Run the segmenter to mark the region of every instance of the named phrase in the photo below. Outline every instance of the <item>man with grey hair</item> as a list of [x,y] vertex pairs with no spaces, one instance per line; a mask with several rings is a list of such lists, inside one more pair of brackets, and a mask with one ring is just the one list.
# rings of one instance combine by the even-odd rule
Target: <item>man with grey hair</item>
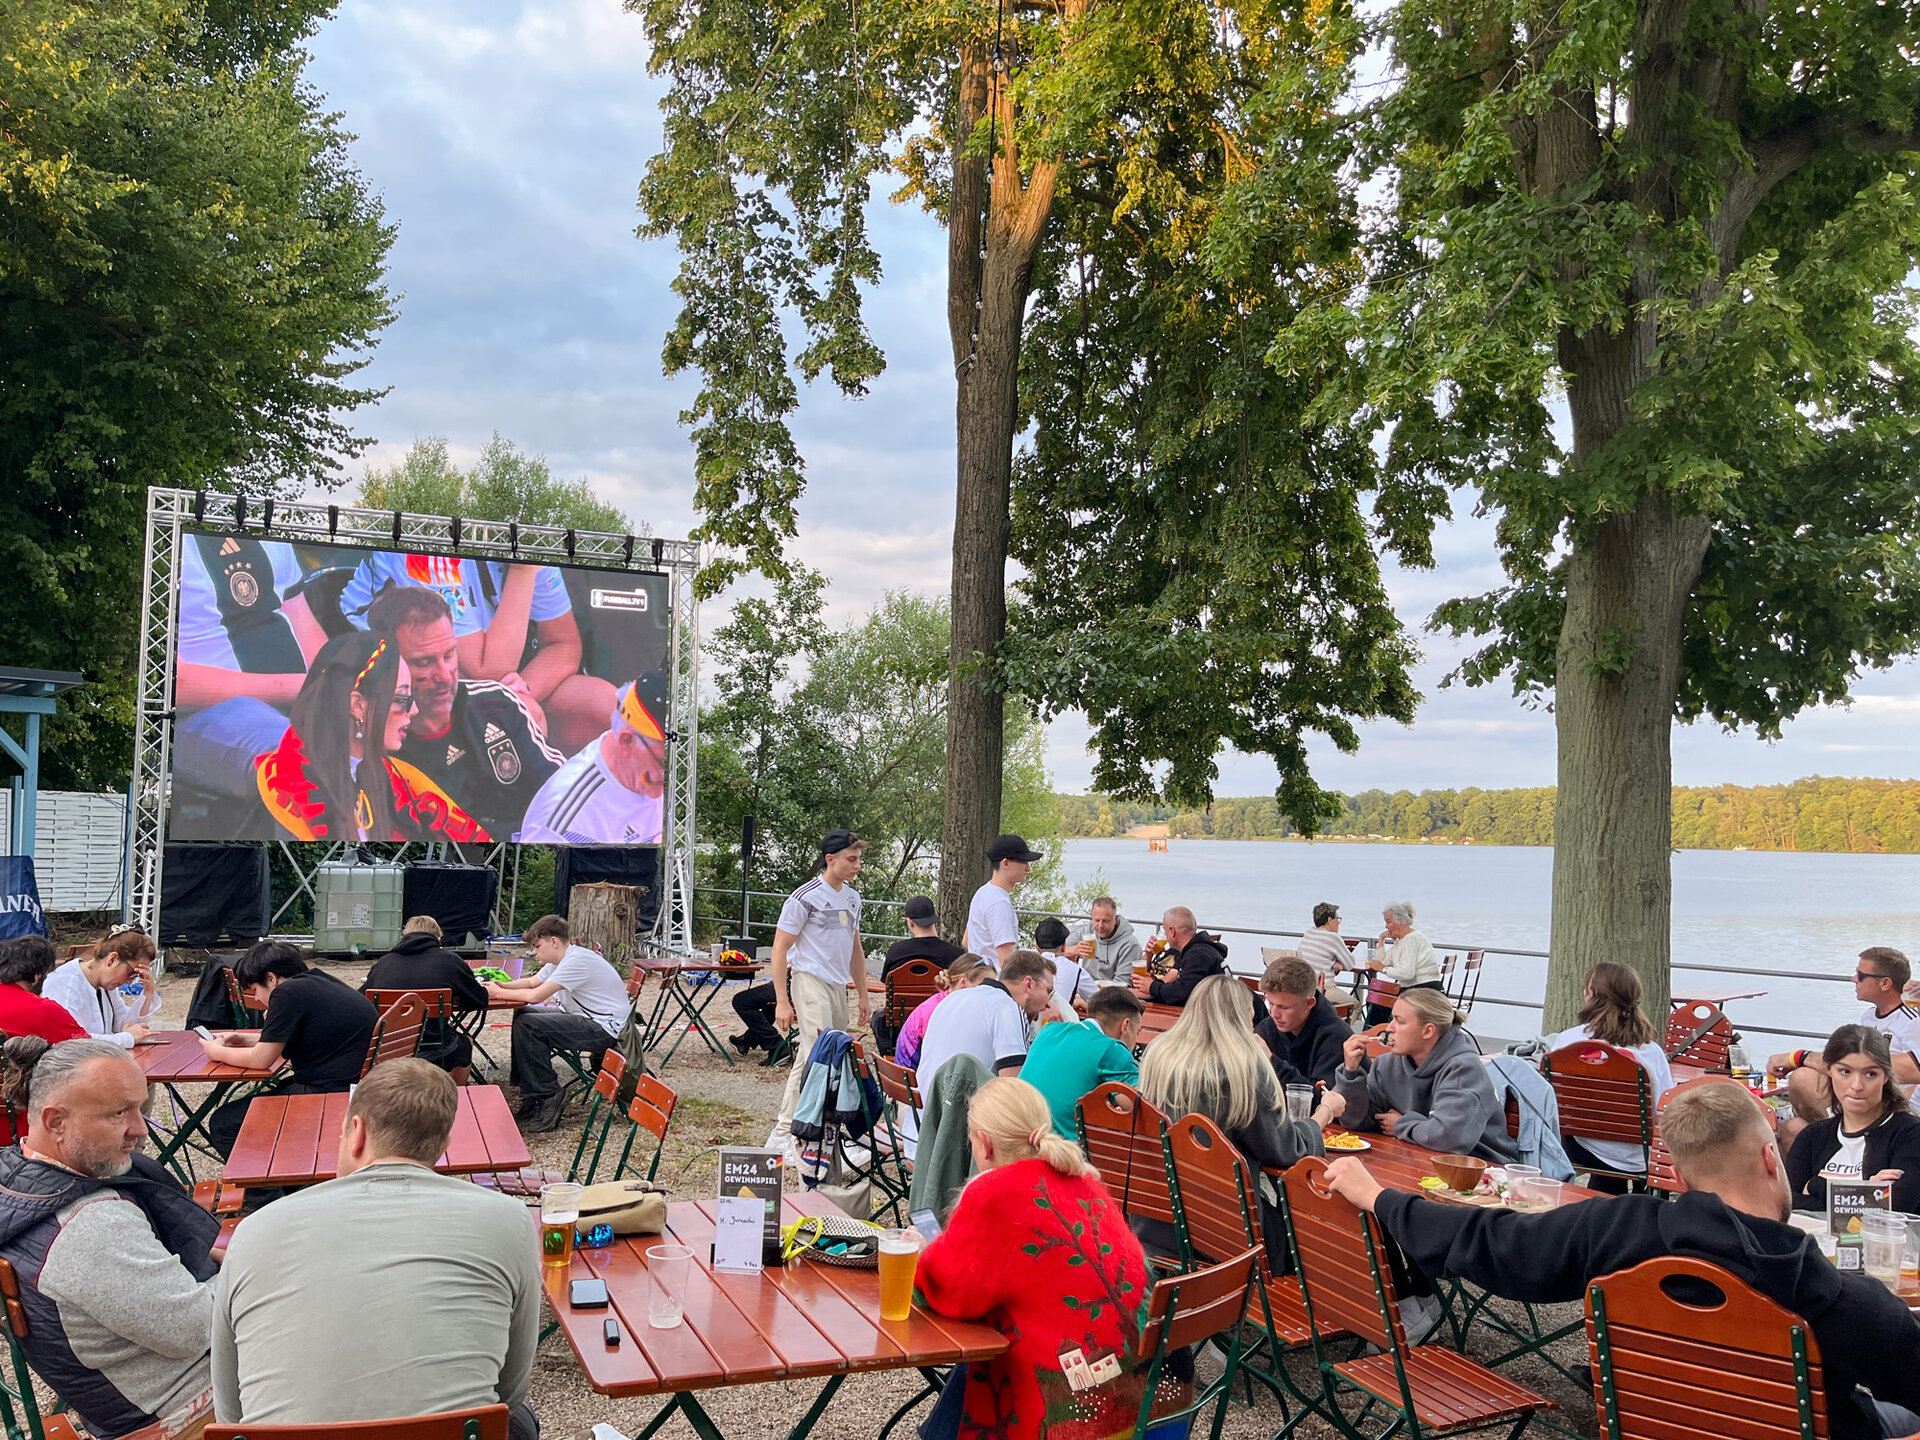
[[[1441,974],[1439,962],[1432,945],[1424,935],[1414,928],[1415,908],[1410,901],[1394,901],[1383,907],[1383,931],[1367,966],[1381,978],[1395,982],[1403,990],[1418,988],[1440,988]],[[1367,1024],[1372,1025],[1384,1023],[1392,1007],[1369,1004]]]
[[[1227,973],[1225,945],[1216,937],[1197,930],[1197,922],[1191,910],[1181,905],[1164,911],[1161,928],[1168,943],[1168,953],[1176,972],[1169,978],[1150,982],[1148,999],[1170,1005],[1183,1005],[1195,987],[1209,975]],[[1265,1018],[1264,1006],[1257,1005],[1256,1022]]]
[[102,1440],[112,1440],[154,1427],[178,1440],[199,1438],[211,1416],[209,1350],[216,1266],[209,1253],[220,1227],[155,1161],[145,1155],[147,1080],[129,1053],[106,1039],[69,1040],[52,1046],[34,1036],[6,1040],[5,1103],[28,1117],[21,1146],[0,1150],[0,1254],[16,1272],[30,1332],[22,1345],[32,1367]]
[[1087,973],[1100,985],[1132,986],[1135,967],[1142,963],[1143,947],[1128,921],[1119,912],[1117,901],[1112,896],[1103,895],[1090,902],[1090,926],[1077,941],[1075,955]]

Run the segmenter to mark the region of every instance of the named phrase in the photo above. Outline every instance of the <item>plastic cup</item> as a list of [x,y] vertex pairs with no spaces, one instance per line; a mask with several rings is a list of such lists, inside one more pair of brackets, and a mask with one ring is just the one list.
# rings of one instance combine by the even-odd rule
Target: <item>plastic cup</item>
[[1903,1286],[1920,1285],[1920,1215],[1900,1214],[1907,1227],[1907,1234],[1901,1266],[1901,1282]]
[[1908,1228],[1903,1217],[1889,1212],[1868,1212],[1862,1216],[1863,1258],[1865,1271],[1872,1278],[1880,1281],[1891,1289],[1898,1287],[1902,1262],[1906,1248]]
[[542,1186],[540,1194],[541,1240],[542,1259],[545,1264],[559,1266],[569,1265],[573,1252],[575,1228],[579,1215],[582,1186],[574,1183],[551,1183]]
[[1548,1210],[1557,1208],[1561,1201],[1562,1181],[1535,1175],[1525,1177],[1518,1182],[1515,1199],[1518,1207],[1530,1210]]
[[678,1328],[683,1322],[683,1307],[690,1274],[693,1251],[690,1247],[675,1245],[649,1247],[646,1252],[648,1277],[651,1283],[648,1310],[649,1328]]
[[1536,1167],[1520,1164],[1509,1164],[1499,1168],[1503,1171],[1501,1178],[1496,1182],[1504,1197],[1511,1199],[1515,1196],[1518,1186],[1522,1181],[1532,1178],[1539,1178],[1542,1172]]
[[878,1260],[881,1319],[904,1322],[911,1314],[913,1286],[922,1239],[916,1229],[883,1229],[878,1248]]
[[1293,1121],[1307,1120],[1311,1117],[1314,1100],[1314,1089],[1311,1085],[1289,1084],[1284,1087],[1286,1105],[1289,1119]]

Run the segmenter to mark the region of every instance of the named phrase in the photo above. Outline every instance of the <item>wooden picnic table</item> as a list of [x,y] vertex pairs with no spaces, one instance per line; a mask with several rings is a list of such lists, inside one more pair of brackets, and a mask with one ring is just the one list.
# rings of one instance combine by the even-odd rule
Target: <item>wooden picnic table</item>
[[[172,1163],[181,1150],[201,1131],[212,1112],[227,1100],[237,1085],[270,1081],[284,1068],[255,1069],[225,1064],[207,1057],[198,1034],[190,1031],[153,1031],[131,1053],[150,1083],[165,1086],[181,1118],[171,1133],[150,1118],[149,1125],[161,1142],[155,1158],[163,1165]],[[185,1084],[207,1084],[210,1091],[197,1104],[180,1093],[179,1086]]]
[[[1008,1338],[990,1326],[943,1317],[916,1305],[907,1321],[880,1319],[877,1271],[831,1267],[803,1259],[755,1274],[714,1271],[709,1263],[716,1205],[709,1201],[670,1203],[667,1235],[621,1237],[605,1249],[576,1248],[570,1267],[542,1267],[551,1308],[592,1389],[608,1396],[671,1396],[649,1431],[678,1409],[701,1436],[716,1437],[720,1429],[697,1400],[695,1392],[770,1381],[825,1377],[827,1384],[790,1433],[790,1440],[804,1440],[849,1372],[919,1369],[990,1358],[1007,1350]],[[646,1324],[651,1290],[646,1268],[645,1249],[661,1243],[680,1243],[694,1250],[681,1327],[654,1330]],[[611,1309],[573,1311],[567,1301],[568,1280],[594,1277],[606,1281]],[[842,1213],[821,1197],[803,1192],[785,1196],[783,1220]],[[603,1326],[609,1315],[618,1320],[623,1336],[618,1347],[606,1344]]]
[[[1370,1143],[1371,1150],[1361,1152],[1327,1150],[1326,1157],[1329,1161],[1351,1154],[1362,1161],[1371,1174],[1385,1187],[1422,1195],[1429,1193],[1419,1183],[1421,1179],[1436,1174],[1431,1161],[1437,1152],[1401,1139],[1374,1132],[1349,1132],[1344,1127],[1334,1126],[1327,1130],[1328,1137],[1350,1133]],[[1603,1193],[1568,1183],[1562,1189],[1562,1203],[1574,1203],[1601,1198]],[[1268,1175],[1279,1176],[1285,1172],[1272,1167],[1263,1167]]]
[[1675,1008],[1694,1003],[1703,1003],[1720,1006],[1735,1000],[1763,997],[1768,991],[1748,988],[1719,988],[1681,984],[1673,984],[1670,989],[1671,1004]]
[[[346,1093],[273,1095],[257,1098],[249,1109],[221,1179],[229,1186],[278,1188],[312,1184],[335,1178],[339,1139],[351,1097]],[[446,1150],[433,1167],[442,1173],[465,1174],[516,1171],[531,1164],[531,1157],[501,1090],[495,1085],[462,1086],[457,1113]]]

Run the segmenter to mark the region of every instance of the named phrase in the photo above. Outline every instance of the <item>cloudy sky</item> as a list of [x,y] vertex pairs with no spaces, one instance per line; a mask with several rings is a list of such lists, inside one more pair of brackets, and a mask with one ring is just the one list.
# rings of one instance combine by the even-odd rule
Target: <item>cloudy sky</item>
[[[691,449],[676,416],[693,393],[688,378],[662,376],[658,352],[674,308],[672,247],[634,239],[636,184],[660,141],[659,82],[648,75],[642,26],[613,0],[348,0],[313,42],[309,76],[358,137],[352,155],[400,229],[390,265],[400,309],[365,376],[392,392],[356,422],[377,440],[374,463],[395,461],[417,435],[446,435],[458,456],[472,456],[494,431],[547,456],[559,474],[584,477],[658,534],[681,534],[691,525]],[[852,618],[890,588],[945,589],[952,515],[952,396],[943,307],[944,235],[918,210],[880,207],[873,216],[886,274],[867,311],[889,365],[867,399],[849,403],[829,387],[805,393],[795,429],[809,466],[797,552],[832,578],[835,617]],[[1449,642],[1429,636],[1419,676],[1428,698],[1414,726],[1368,726],[1358,756],[1318,751],[1319,778],[1340,788],[1551,784],[1555,767],[1551,716],[1525,709],[1504,691],[1437,688],[1458,655]],[[1676,732],[1675,771],[1680,784],[1767,783],[1807,775],[1915,775],[1920,664],[1866,677],[1853,706],[1803,716],[1777,745],[1699,725]],[[1435,571],[1394,575],[1393,595],[1403,617],[1417,628],[1437,601],[1498,583],[1488,524],[1465,518],[1441,530]],[[1051,766],[1062,789],[1086,786],[1085,724],[1068,715],[1053,724]],[[1272,768],[1257,758],[1224,755],[1220,794],[1257,794],[1272,787]]]

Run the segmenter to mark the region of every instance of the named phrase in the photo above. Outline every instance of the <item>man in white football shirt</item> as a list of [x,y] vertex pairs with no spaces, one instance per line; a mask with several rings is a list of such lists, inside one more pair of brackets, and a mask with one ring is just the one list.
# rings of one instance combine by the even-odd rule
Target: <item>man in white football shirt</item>
[[[1913,973],[1905,953],[1888,946],[1873,946],[1860,952],[1853,976],[1857,999],[1866,1006],[1859,1022],[1878,1031],[1887,1039],[1893,1062],[1893,1080],[1909,1093],[1920,1079],[1920,1008],[1904,1000],[1903,992]],[[1826,1117],[1832,1102],[1820,1050],[1788,1051],[1771,1057],[1767,1066],[1771,1074],[1788,1078],[1788,1097],[1795,1113],[1781,1122],[1780,1137],[1784,1146],[1809,1124]]]
[[617,695],[610,728],[563,764],[534,795],[514,839],[520,843],[579,844],[650,844],[662,841],[665,735],[659,716],[665,712],[663,689],[657,672],[621,688]]
[[783,1036],[792,1025],[798,1027],[790,1074],[768,1146],[775,1149],[791,1144],[791,1124],[808,1058],[819,1035],[826,1029],[848,1030],[848,988],[853,990],[859,1026],[865,1028],[870,1016],[864,952],[860,936],[861,898],[850,884],[861,868],[865,843],[846,829],[830,830],[822,842],[822,873],[799,887],[786,899],[778,920],[772,954],[772,977],[776,1002],[774,1026]]
[[997,970],[1019,947],[1019,927],[1011,899],[1011,891],[1027,879],[1033,862],[1042,858],[1040,852],[1031,850],[1021,836],[1003,833],[988,848],[988,858],[993,867],[992,877],[976,891],[970,904],[965,934],[965,948],[993,962]]

